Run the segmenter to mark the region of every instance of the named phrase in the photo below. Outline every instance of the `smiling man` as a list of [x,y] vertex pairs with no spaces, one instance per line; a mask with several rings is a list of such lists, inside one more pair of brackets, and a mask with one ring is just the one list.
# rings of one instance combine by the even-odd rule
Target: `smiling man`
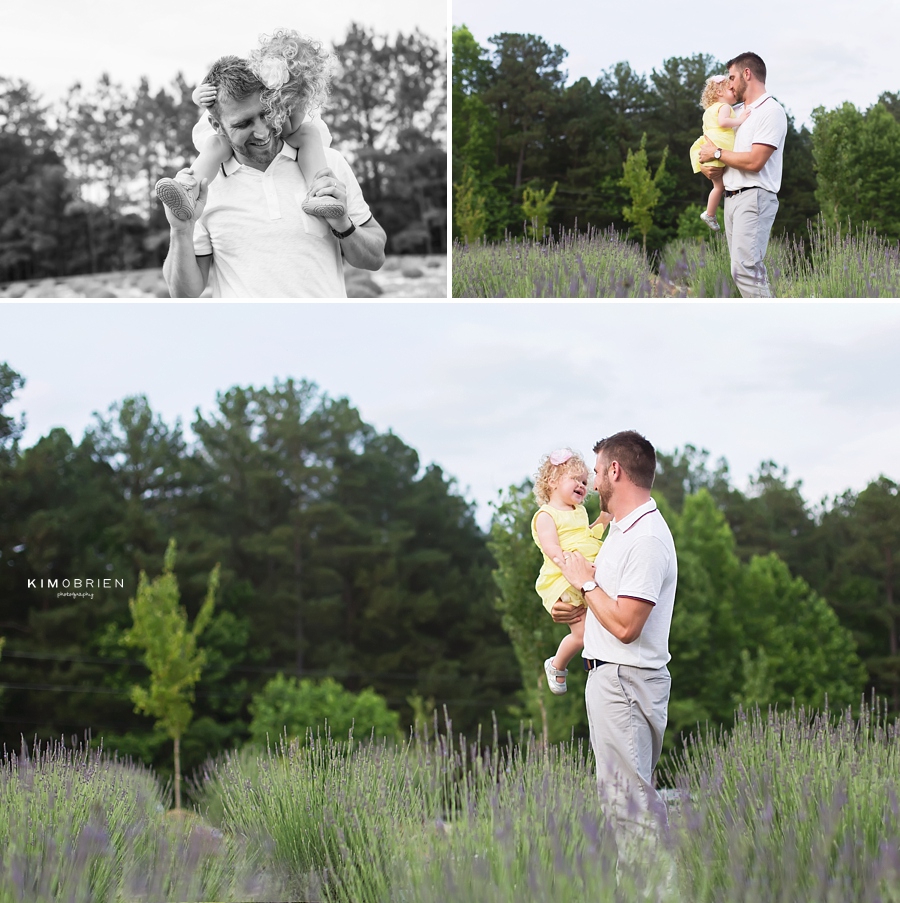
[[623,431],[596,443],[595,484],[603,510],[613,515],[606,539],[593,565],[577,552],[564,552],[562,559],[553,558],[570,584],[582,593],[588,611],[560,600],[550,609],[553,620],[567,624],[585,616],[583,658],[588,675],[585,698],[601,800],[614,827],[619,854],[629,858],[639,840],[656,837],[657,819],[665,820],[665,804],[653,784],[653,774],[661,754],[670,690],[668,642],[677,584],[677,558],[671,532],[650,494],[657,464],[654,446],[635,431]]
[[[198,297],[210,282],[214,297],[270,298],[275,297],[346,297],[343,276],[343,259],[362,269],[378,270],[384,262],[385,233],[372,216],[353,173],[341,154],[331,148],[324,149],[328,168],[319,172],[309,187],[296,161],[297,150],[286,144],[267,121],[260,95],[263,87],[245,60],[226,56],[215,63],[204,81],[219,88],[216,103],[209,109],[212,126],[231,143],[233,154],[210,185],[204,180],[190,220],[179,220],[168,207],[164,207],[170,227],[170,249],[162,271],[172,297]],[[345,216],[329,220],[305,213],[300,207],[308,191],[319,197],[330,196],[344,203]]]

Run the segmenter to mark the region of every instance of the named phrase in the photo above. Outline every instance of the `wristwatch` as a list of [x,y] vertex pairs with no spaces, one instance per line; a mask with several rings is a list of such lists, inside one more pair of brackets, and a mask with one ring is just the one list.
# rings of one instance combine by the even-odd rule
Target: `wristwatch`
[[598,588],[598,584],[595,581],[589,580],[582,585],[581,590],[582,594],[584,594],[597,588]]
[[351,222],[351,225],[346,231],[342,232],[338,232],[332,226],[331,230],[334,235],[339,239],[343,239],[347,237],[353,233],[356,229],[356,225]]
[[721,155],[722,151],[721,148],[717,148],[714,153],[713,157],[717,160],[721,159]]

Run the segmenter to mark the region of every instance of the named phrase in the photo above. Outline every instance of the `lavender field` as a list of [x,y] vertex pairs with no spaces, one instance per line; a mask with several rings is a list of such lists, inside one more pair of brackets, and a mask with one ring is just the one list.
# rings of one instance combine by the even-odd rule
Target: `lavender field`
[[859,715],[803,712],[738,714],[729,734],[692,738],[663,778],[670,788],[669,820],[654,845],[617,864],[611,831],[600,815],[591,760],[577,743],[544,749],[531,735],[466,742],[449,727],[424,726],[403,746],[307,737],[258,754],[246,750],[209,765],[195,783],[196,813],[181,819],[165,814],[166,794],[148,771],[94,752],[55,747],[4,758],[0,784],[0,901],[320,900],[341,903],[468,900],[509,903],[525,900],[658,901],[774,903],[778,901],[899,901],[900,892],[900,733],[881,713],[864,708]]
[[[678,240],[669,244],[658,258],[645,256],[640,245],[611,230],[568,233],[542,240],[511,240],[498,243],[454,244],[452,255],[452,297],[469,298],[717,298],[740,297],[730,277],[730,264],[725,234],[711,235],[709,239]],[[900,244],[887,242],[867,228],[842,234],[820,220],[811,226],[807,242],[776,235],[770,242],[766,262],[773,291],[778,298],[900,298]]]

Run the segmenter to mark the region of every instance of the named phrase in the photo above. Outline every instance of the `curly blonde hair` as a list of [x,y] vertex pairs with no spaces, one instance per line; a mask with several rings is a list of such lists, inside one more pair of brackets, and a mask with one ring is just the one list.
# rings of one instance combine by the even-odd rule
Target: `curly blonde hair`
[[720,102],[720,86],[726,83],[722,81],[714,81],[715,76],[710,76],[706,81],[701,95],[700,104],[706,110],[715,103]]
[[571,452],[571,457],[562,464],[552,464],[550,454],[543,456],[538,470],[534,477],[533,495],[541,506],[548,502],[553,488],[564,475],[571,474],[588,474],[588,469],[583,458],[580,454],[569,449],[563,450]]
[[260,35],[260,46],[249,53],[250,68],[259,77],[262,65],[268,61],[282,61],[287,65],[288,77],[284,84],[275,88],[264,87],[260,97],[266,111],[266,118],[274,128],[280,129],[294,110],[305,115],[319,107],[327,96],[337,61],[333,52],[324,48],[321,43],[290,29],[279,28],[270,36]]

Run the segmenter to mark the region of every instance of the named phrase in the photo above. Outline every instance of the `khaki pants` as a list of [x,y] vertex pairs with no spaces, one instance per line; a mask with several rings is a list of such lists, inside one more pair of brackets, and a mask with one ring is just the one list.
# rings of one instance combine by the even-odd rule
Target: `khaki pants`
[[760,188],[752,188],[725,199],[724,206],[725,230],[731,258],[731,270],[734,281],[743,298],[770,298],[772,295],[764,260],[773,223],[779,206],[777,195]]
[[595,756],[601,804],[607,818],[613,821],[620,856],[628,860],[637,843],[654,840],[660,827],[667,824],[665,803],[652,784],[652,775],[660,756],[666,723],[671,681],[667,668],[647,669],[609,663],[596,668],[588,673],[585,695],[591,742]]

